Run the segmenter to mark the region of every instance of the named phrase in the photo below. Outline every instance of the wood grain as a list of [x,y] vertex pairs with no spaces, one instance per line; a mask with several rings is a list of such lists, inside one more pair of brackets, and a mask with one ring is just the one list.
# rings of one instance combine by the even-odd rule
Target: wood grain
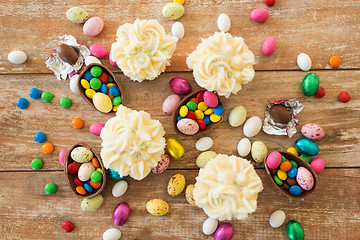
[[[55,172],[39,173],[35,172],[17,173],[0,173],[0,182],[2,189],[0,196],[0,216],[2,220],[0,226],[0,232],[7,233],[6,239],[100,239],[104,231],[114,226],[112,222],[112,212],[116,205],[123,201],[127,202],[131,209],[131,214],[127,223],[119,228],[122,232],[122,239],[156,239],[160,240],[171,239],[178,240],[213,239],[212,235],[208,237],[202,233],[202,223],[207,218],[202,209],[193,207],[187,203],[183,193],[176,197],[170,197],[166,191],[167,183],[171,176],[179,172],[184,174],[188,183],[196,183],[194,178],[198,172],[194,170],[179,171],[169,170],[159,175],[152,175],[140,182],[132,179],[127,179],[129,186],[127,193],[122,197],[116,198],[110,194],[115,181],[110,179],[102,193],[104,202],[100,209],[94,212],[83,212],[80,207],[81,200],[74,196],[66,183],[62,172]],[[316,240],[333,239],[345,239],[354,240],[360,238],[360,233],[357,228],[360,224],[360,192],[356,186],[360,186],[360,169],[329,169],[319,175],[319,186],[313,196],[303,202],[293,201],[282,195],[271,183],[266,175],[265,170],[257,170],[263,182],[264,190],[259,194],[258,203],[258,209],[247,220],[241,221],[235,220],[231,221],[235,229],[234,240],[243,239],[256,240],[287,239],[284,225],[276,230],[268,224],[270,213],[281,208],[286,214],[286,222],[294,218],[301,223],[305,231],[306,239]],[[155,217],[147,213],[145,206],[146,202],[153,198],[162,198],[170,204],[170,210],[168,214],[162,217]],[[45,195],[44,186],[49,182],[53,182],[59,187],[56,195]],[[72,221],[75,226],[73,233],[62,233],[61,224],[68,220]]]
[[[184,6],[186,13],[179,20],[185,27],[185,37],[179,42],[168,71],[189,71],[185,62],[187,55],[193,51],[202,38],[206,38],[218,30],[216,24],[217,16],[223,12],[230,16],[232,23],[230,33],[236,36],[242,36],[247,44],[256,56],[255,70],[298,69],[296,65],[296,58],[299,53],[306,52],[313,58],[313,69],[331,68],[328,63],[329,58],[333,55],[341,56],[342,60],[341,68],[352,69],[360,67],[360,59],[358,55],[360,48],[359,42],[360,34],[360,2],[351,0],[308,0],[300,1],[286,0],[278,1],[272,8],[268,7],[259,0],[236,1],[232,0],[187,0]],[[58,37],[66,33],[74,35],[80,43],[90,46],[95,43],[105,46],[108,50],[115,39],[115,34],[119,25],[139,19],[156,19],[170,32],[173,21],[165,19],[161,14],[162,7],[169,1],[155,0],[128,0],[98,1],[94,5],[85,0],[51,1],[46,0],[30,1],[9,0],[0,2],[0,18],[1,34],[0,45],[2,50],[0,54],[0,73],[50,73],[44,62],[57,44]],[[100,16],[105,22],[105,27],[102,33],[95,37],[88,37],[83,34],[81,24],[74,24],[67,20],[65,14],[68,8],[73,6],[81,6],[87,10],[91,16]],[[27,52],[29,60],[24,65],[18,66],[7,61],[7,53],[14,50],[21,50]],[[269,37],[275,37],[278,43],[278,47],[274,55],[269,57],[262,54],[261,48],[264,40]],[[250,18],[250,12],[256,8],[269,8],[270,18],[264,23],[253,22]],[[108,63],[107,59],[103,62]]]

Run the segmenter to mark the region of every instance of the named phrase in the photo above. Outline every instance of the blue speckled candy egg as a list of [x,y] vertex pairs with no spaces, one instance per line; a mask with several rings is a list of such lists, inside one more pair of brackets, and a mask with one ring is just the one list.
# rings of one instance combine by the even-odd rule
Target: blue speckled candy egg
[[295,148],[300,152],[308,156],[314,156],[318,154],[319,150],[318,146],[311,140],[306,138],[300,138],[295,141]]

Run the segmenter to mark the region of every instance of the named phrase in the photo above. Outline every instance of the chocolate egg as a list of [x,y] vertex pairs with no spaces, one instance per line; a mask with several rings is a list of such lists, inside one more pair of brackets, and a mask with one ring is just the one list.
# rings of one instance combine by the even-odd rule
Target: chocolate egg
[[291,119],[291,115],[289,110],[283,105],[279,104],[274,104],[276,105],[272,105],[269,112],[274,121],[275,121],[282,124],[287,124]]
[[73,65],[77,62],[78,58],[78,54],[74,48],[66,44],[62,44],[56,47],[56,51],[59,56],[63,61],[72,65]]

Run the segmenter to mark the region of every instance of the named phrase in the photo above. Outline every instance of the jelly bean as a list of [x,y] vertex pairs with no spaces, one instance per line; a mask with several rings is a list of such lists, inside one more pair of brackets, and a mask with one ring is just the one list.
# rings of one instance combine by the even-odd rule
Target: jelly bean
[[91,48],[89,48],[92,55],[98,58],[103,58],[107,56],[107,50],[102,46],[98,44],[94,44],[89,47]]
[[287,149],[287,152],[289,152],[297,156],[298,155],[298,151],[295,149],[297,148],[291,147]]
[[280,168],[281,171],[286,172],[290,170],[292,166],[290,162],[288,161],[284,161],[286,162],[281,163]]
[[208,109],[208,107],[206,103],[204,102],[200,102],[197,107],[197,109],[201,111],[206,111],[204,110]]
[[339,100],[344,103],[346,103],[350,101],[351,97],[349,93],[345,91],[344,91],[340,93],[339,96]]
[[90,81],[93,77],[90,72],[89,70],[84,73],[84,78],[88,81]]
[[311,161],[310,157],[303,154],[299,156],[301,157],[299,158],[301,158],[307,162],[310,163]]
[[79,118],[74,118],[72,121],[72,127],[76,129],[81,129],[83,126],[83,121]]
[[308,73],[304,78],[302,84],[302,91],[305,96],[313,96],[316,92],[318,90],[319,84],[319,77],[314,73]]
[[192,111],[188,111],[188,115],[187,113],[186,118],[189,118],[193,120],[196,120],[196,114]]
[[211,123],[210,116],[207,115],[203,117],[205,118],[203,119],[207,126],[208,125]]
[[312,63],[311,58],[305,53],[300,53],[297,57],[297,64],[302,71],[306,71],[310,70]]
[[183,119],[185,118],[180,115],[178,115],[177,120],[177,122],[181,120],[182,119]]
[[197,104],[195,102],[191,101],[189,101],[186,105],[189,111],[195,111],[197,108]]
[[277,171],[277,175],[281,181],[282,179],[283,181],[287,179],[287,174],[284,172],[280,170]]
[[211,108],[209,108],[203,112],[205,113],[203,114],[207,115],[211,115],[213,113],[213,109]]
[[35,141],[38,143],[42,143],[46,141],[46,135],[42,132],[37,132],[34,137]]
[[94,157],[95,158],[91,158],[93,159],[91,160],[93,165],[95,168],[99,168],[100,166],[99,161]]
[[291,166],[290,170],[287,171],[287,173],[288,177],[293,178],[295,178],[297,174],[297,168],[293,166]]
[[118,97],[114,97],[112,101],[112,104],[115,105],[115,106],[120,104],[122,100],[120,96],[116,96]]
[[199,126],[200,130],[204,130],[205,129],[207,124],[206,124],[204,120],[200,119],[199,120],[198,118],[197,123]]
[[105,85],[108,87],[106,88],[110,89],[111,87],[117,85],[113,83],[109,83]]
[[101,181],[103,177],[102,178],[102,173],[98,171],[93,171],[91,174],[90,178],[92,179],[90,180],[96,183]]
[[117,111],[120,105],[116,105],[112,107],[114,108],[112,109],[114,112],[118,112]]
[[256,9],[251,12],[251,19],[258,22],[262,22],[266,21],[269,17],[269,13],[268,10],[261,8],[257,9]]
[[196,104],[200,104],[199,103],[196,98],[191,98],[189,101],[195,102]]
[[31,167],[35,170],[41,169],[43,165],[43,164],[42,160],[40,158],[37,158],[33,159],[31,163]]
[[37,99],[41,96],[41,92],[40,90],[36,88],[32,88],[29,92],[29,96],[33,99]]
[[296,179],[294,178],[287,178],[286,182],[291,186],[298,184],[297,183]]
[[184,0],[173,0],[174,3],[178,3],[182,5],[184,4]]
[[41,98],[43,102],[50,102],[53,98],[53,96],[51,92],[47,91],[46,91],[41,94]]
[[56,193],[57,189],[57,186],[53,183],[48,183],[45,187],[45,189],[44,189],[46,193],[46,194],[51,195],[55,193]]
[[85,183],[83,186],[86,191],[86,192],[91,193],[95,192],[94,191],[92,187],[91,187],[89,183]]
[[179,140],[174,137],[170,137],[169,139],[168,137],[166,144],[166,148],[169,154],[176,159],[179,159],[183,157],[185,153],[185,150],[183,146]]
[[91,180],[90,181],[90,185],[93,189],[97,189],[101,187],[102,183],[102,181],[100,181],[96,183]]
[[210,119],[212,123],[213,121],[215,123],[220,121],[221,120],[221,116],[217,115],[214,113],[210,115]]
[[219,105],[213,108],[213,113],[215,113],[215,114],[220,116],[221,115],[224,113],[224,107],[221,105]]
[[80,83],[83,88],[85,89],[89,89],[90,87],[89,81],[88,81],[85,79],[81,79]]
[[67,150],[68,149],[64,149],[60,151],[59,156],[59,161],[62,166],[64,166],[65,157]]
[[302,194],[302,190],[298,185],[294,185],[290,187],[289,190],[290,194],[294,196],[298,196]]
[[262,48],[264,54],[269,56],[273,54],[275,52],[277,45],[276,39],[272,37],[268,38],[264,41]]
[[285,156],[281,155],[281,163],[285,162],[286,160]]
[[62,225],[62,228],[64,232],[72,232],[74,228],[73,224],[69,221],[65,221]]
[[101,168],[96,168],[96,172],[97,171],[101,173],[102,172]]
[[101,88],[102,82],[101,83],[100,79],[96,78],[92,78],[90,82],[90,87],[95,90],[97,90]]
[[75,176],[74,179],[74,183],[78,186],[83,186],[84,184],[85,183],[81,181],[78,177],[79,176]]
[[264,1],[267,6],[273,6],[275,4],[276,0],[266,0]]
[[204,113],[202,111],[198,110],[195,111],[196,119],[203,119],[204,117]]
[[218,104],[218,98],[215,93],[208,91],[207,90],[204,94],[204,101],[209,107],[213,107],[212,108],[217,106]]
[[300,223],[295,220],[290,220],[287,224],[286,229],[289,240],[303,240],[304,238],[304,231]]
[[27,99],[23,98],[19,98],[17,102],[17,107],[21,109],[26,109],[28,107],[29,103]]
[[102,73],[103,72],[101,67],[99,66],[93,66],[92,68],[91,66],[90,72],[92,76],[96,78],[100,76]]
[[324,97],[326,95],[326,91],[323,87],[319,86],[319,87],[315,94],[314,95],[315,97],[320,98]]
[[113,79],[109,74],[108,79],[108,83],[113,83],[115,81]]
[[54,148],[52,144],[50,143],[45,143],[44,145],[43,143],[42,149],[43,153],[47,154],[51,154],[53,152]]
[[109,100],[113,100],[114,97],[109,94],[111,93],[107,93],[107,96],[111,99]]
[[196,98],[199,103],[204,101],[203,94],[204,96],[204,92],[199,92],[196,97]]
[[61,99],[60,101],[60,105],[62,108],[66,108],[65,109],[70,107],[71,105],[71,100],[69,98],[65,97]]
[[319,174],[324,170],[325,166],[325,161],[321,158],[318,158],[314,159],[311,163],[312,168],[313,168],[317,175],[318,174]]
[[113,85],[115,86],[110,87],[109,91],[110,95],[114,96],[112,97],[120,96],[120,90],[118,86],[117,85]]
[[179,111],[180,116],[185,117],[186,117],[187,113],[188,115],[188,110],[187,106],[182,106]]
[[92,99],[96,92],[96,91],[92,89],[88,89],[85,91],[85,95],[89,98]]
[[106,84],[102,83],[104,84],[102,84],[100,89],[102,93],[107,94],[108,92],[108,86],[107,88]]
[[225,32],[229,31],[229,30],[231,26],[231,21],[228,15],[224,13],[222,13],[218,16],[217,23],[218,28],[221,32]]
[[298,165],[295,161],[291,160],[288,162],[292,163],[290,164],[296,168],[298,168]]
[[340,66],[341,62],[341,58],[338,56],[332,56],[329,61],[329,63],[332,67],[336,68]]
[[75,189],[78,194],[82,195],[86,195],[87,192],[86,191],[84,187],[82,186],[77,186]]
[[281,186],[282,184],[283,186],[283,181],[276,175],[273,176],[273,177],[276,184]]
[[74,162],[70,163],[67,167],[68,171],[69,174],[73,174],[77,173],[80,167],[80,163],[76,162]]

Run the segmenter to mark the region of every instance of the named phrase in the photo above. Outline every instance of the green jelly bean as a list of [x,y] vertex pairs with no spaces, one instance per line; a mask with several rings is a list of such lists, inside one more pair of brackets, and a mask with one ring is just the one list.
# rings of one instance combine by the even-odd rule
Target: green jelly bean
[[31,163],[31,167],[36,170],[41,169],[43,165],[43,163],[41,159],[40,158],[37,158],[33,159]]
[[197,104],[193,101],[189,101],[186,105],[189,110],[191,111],[195,111],[197,108]]
[[314,73],[308,73],[303,80],[302,85],[302,91],[305,96],[313,96],[316,92],[319,86],[319,77]]
[[41,95],[41,98],[43,102],[50,102],[53,98],[53,97],[52,93],[48,91],[44,91]]
[[109,74],[108,79],[108,83],[113,83],[115,81],[113,79]]
[[71,105],[71,100],[69,98],[65,97],[61,99],[60,102],[60,106],[63,108],[69,108]]
[[100,79],[96,78],[92,78],[90,81],[90,87],[95,90],[97,90],[101,88],[102,83]]
[[274,175],[274,179],[276,184],[281,186],[282,184],[283,186],[283,181],[276,175]]
[[286,229],[288,237],[291,240],[303,240],[304,238],[304,231],[302,227],[298,221],[294,220],[290,220],[287,224]]
[[97,171],[94,171],[92,172],[90,177],[92,181],[96,183],[101,181],[103,177],[101,172]]
[[114,106],[118,105],[122,102],[122,98],[120,96],[116,96],[118,97],[113,98],[112,102]]
[[101,67],[99,66],[93,66],[90,71],[91,75],[96,78],[97,77],[99,77],[102,73],[103,72]]
[[291,160],[290,161],[291,165],[295,167],[296,168],[298,168],[298,165],[295,161]]
[[54,194],[57,190],[57,186],[53,183],[49,183],[45,186],[45,190],[46,194],[50,195]]
[[282,154],[281,156],[281,162],[285,162],[286,160],[286,159]]
[[306,162],[310,163],[311,161],[310,157],[306,155],[302,154],[301,156],[300,154],[300,158],[304,159]]

